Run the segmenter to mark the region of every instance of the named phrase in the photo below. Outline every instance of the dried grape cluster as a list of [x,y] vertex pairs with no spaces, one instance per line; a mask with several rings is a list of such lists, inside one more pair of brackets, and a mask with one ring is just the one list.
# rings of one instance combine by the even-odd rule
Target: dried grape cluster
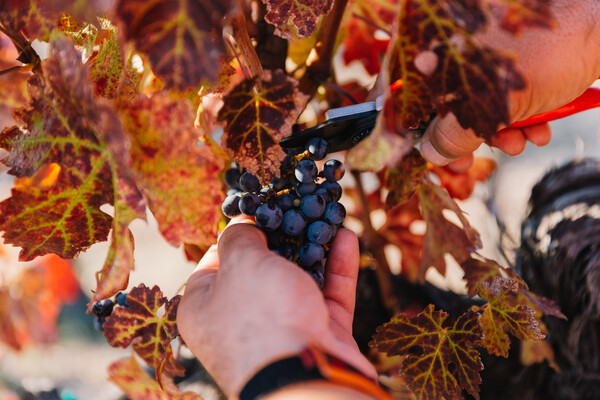
[[103,325],[107,317],[109,317],[112,313],[115,303],[119,306],[127,307],[127,294],[123,292],[119,292],[116,296],[114,300],[110,298],[101,300],[96,302],[92,305],[91,313],[94,317],[93,321],[93,325],[96,330],[101,331],[103,330]]
[[222,205],[222,212],[229,218],[242,214],[254,216],[258,227],[266,233],[269,248],[279,255],[296,263],[310,274],[322,289],[324,282],[324,263],[333,240],[346,215],[345,207],[339,201],[343,190],[338,182],[344,174],[345,170],[341,162],[333,159],[325,162],[320,173],[315,162],[324,159],[328,152],[328,142],[320,138],[313,138],[308,141],[303,152],[294,155],[291,151],[281,164],[280,177],[272,180],[268,186],[263,187],[256,176],[248,172],[241,171],[234,166],[225,172],[225,180],[230,189]]

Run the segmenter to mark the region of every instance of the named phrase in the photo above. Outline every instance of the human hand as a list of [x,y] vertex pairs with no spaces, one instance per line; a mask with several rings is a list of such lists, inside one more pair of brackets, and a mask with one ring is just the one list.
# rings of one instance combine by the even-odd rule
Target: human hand
[[[514,36],[502,29],[493,21],[487,31],[476,37],[484,44],[498,49],[512,51],[518,58],[516,66],[526,82],[526,89],[509,93],[509,110],[511,122],[520,121],[538,113],[547,112],[566,104],[578,96],[600,76],[600,2],[596,0],[555,0],[551,8],[557,25],[552,29],[526,29],[521,36]],[[421,144],[421,152],[428,161],[436,165],[452,163],[458,171],[467,168],[472,160],[472,154],[484,141],[471,130],[466,130],[461,127],[453,114],[449,114],[443,118],[434,118],[424,135]],[[547,144],[551,137],[551,131],[548,123],[519,128],[507,128],[500,130],[489,144],[512,156],[520,154],[528,141],[540,146]]]
[[235,218],[221,235],[216,246],[210,248],[188,280],[184,294],[178,309],[177,322],[180,334],[188,347],[199,359],[225,392],[231,396],[238,395],[244,384],[257,372],[272,361],[296,354],[311,344],[345,361],[370,377],[377,377],[374,368],[360,352],[351,334],[359,259],[358,242],[354,233],[346,229],[339,229],[330,251],[326,266],[325,285],[322,292],[306,272],[268,249],[265,236],[259,229],[240,218]]

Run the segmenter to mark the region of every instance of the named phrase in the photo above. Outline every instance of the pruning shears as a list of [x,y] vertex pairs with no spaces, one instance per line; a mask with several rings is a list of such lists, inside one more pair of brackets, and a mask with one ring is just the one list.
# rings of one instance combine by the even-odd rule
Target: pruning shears
[[[314,137],[320,137],[328,141],[330,153],[350,149],[370,134],[374,127],[379,112],[383,106],[383,96],[379,96],[375,101],[367,102],[328,110],[325,115],[325,121],[313,127],[303,130],[281,140],[280,145],[287,148],[303,147],[308,140]],[[559,119],[591,108],[600,107],[600,88],[592,87],[587,89],[584,93],[570,103],[551,111],[534,115],[524,120],[515,122],[509,127],[521,128]],[[421,137],[429,123],[423,123],[417,128],[413,130],[416,137]]]

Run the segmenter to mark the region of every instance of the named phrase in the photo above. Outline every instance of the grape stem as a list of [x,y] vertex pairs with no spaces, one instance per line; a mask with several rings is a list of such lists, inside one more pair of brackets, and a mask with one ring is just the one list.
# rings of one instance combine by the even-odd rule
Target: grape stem
[[401,311],[396,297],[393,290],[390,277],[391,275],[389,264],[385,255],[384,248],[385,244],[378,233],[373,227],[370,217],[370,210],[362,182],[360,178],[360,172],[353,170],[351,172],[356,184],[356,189],[363,211],[361,214],[361,218],[364,228],[364,235],[367,247],[371,252],[377,264],[376,273],[380,290],[380,294],[383,305],[392,316]]
[[262,65],[250,38],[246,26],[246,20],[244,14],[241,12],[237,12],[231,19],[232,35],[236,42],[246,63],[248,69],[252,78],[259,77],[260,79],[264,75],[264,71]]

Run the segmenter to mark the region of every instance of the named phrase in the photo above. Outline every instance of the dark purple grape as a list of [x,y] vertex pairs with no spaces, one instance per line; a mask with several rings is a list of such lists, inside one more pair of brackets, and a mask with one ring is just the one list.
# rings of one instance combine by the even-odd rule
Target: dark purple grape
[[338,230],[338,226],[335,224],[330,224],[331,232],[332,230],[332,236],[331,234],[332,239],[335,238],[336,235]]
[[118,292],[116,296],[116,303],[121,306],[126,307],[127,307],[127,302],[126,304],[127,297],[127,293],[122,292]]
[[307,217],[300,211],[296,209],[290,209],[284,213],[283,217],[283,221],[281,226],[284,233],[293,236],[297,236],[301,234],[304,230],[308,221]]
[[307,235],[308,241],[322,245],[327,243],[331,239],[332,235],[331,227],[329,223],[319,220],[310,224],[307,231]]
[[302,198],[301,205],[300,207],[303,213],[310,219],[316,219],[322,216],[326,208],[327,203],[321,195],[310,194]]
[[234,168],[232,167],[225,172],[225,182],[230,188],[235,189],[240,189],[239,183],[239,179],[241,175],[241,173],[238,168]]
[[308,242],[309,243],[304,243],[299,252],[299,261],[303,266],[308,267],[313,265],[318,262],[322,261],[325,255],[324,250],[322,246],[317,244]]
[[294,200],[298,198],[292,193],[285,193],[276,197],[275,202],[275,204],[281,208],[283,212],[284,212],[294,207]]
[[316,161],[321,160],[327,155],[329,148],[328,142],[324,139],[317,137],[315,137],[308,140],[306,144],[305,149],[309,151],[311,159]]
[[225,216],[229,218],[233,218],[241,213],[239,207],[240,195],[230,195],[225,198],[222,204],[222,211]]
[[305,183],[298,182],[296,185],[296,193],[301,197],[303,197],[314,192],[317,188],[317,184],[313,181]]
[[324,178],[328,181],[336,182],[340,180],[343,176],[345,172],[345,169],[343,165],[340,161],[334,159],[326,162],[324,165],[322,170]]
[[109,316],[112,312],[114,305],[114,303],[112,299],[106,299],[95,302],[92,307],[92,314],[98,317],[104,317]]
[[344,221],[346,214],[345,207],[341,203],[337,202],[332,202],[327,204],[323,217],[324,220],[332,224],[338,225]]
[[336,182],[329,181],[325,180],[327,181],[320,183],[319,188],[325,189],[330,195],[330,201],[338,201],[341,197],[342,193],[342,189],[340,185]]
[[318,187],[314,192],[314,194],[322,196],[325,201],[328,202],[332,201],[331,195],[328,190],[322,187]]
[[313,278],[319,288],[319,289],[323,289],[325,281],[324,276],[324,274],[318,271],[308,270],[308,274]]
[[278,192],[278,191],[282,190],[287,186],[288,180],[283,178],[274,178],[269,185],[269,187],[273,189]]
[[268,230],[273,231],[278,228],[281,224],[283,220],[283,212],[279,207],[272,203],[264,203],[257,208],[255,215],[256,223],[258,227],[264,230]]
[[308,268],[308,270],[320,272],[321,274],[325,274],[325,267],[323,263],[321,262],[319,262],[312,265],[312,266]]
[[258,193],[262,187],[258,178],[254,175],[248,172],[244,172],[239,179],[239,184],[242,190],[247,192],[251,192]]
[[316,178],[318,173],[318,169],[315,163],[311,160],[306,159],[300,161],[296,167],[295,171],[295,175],[296,179],[300,182],[305,183],[313,182]]
[[257,209],[261,204],[260,198],[257,194],[251,193],[245,193],[239,201],[239,208],[241,212],[245,214],[250,216],[254,215]]
[[103,324],[105,321],[105,317],[94,317],[93,320],[93,326],[95,330],[99,331],[103,331]]

